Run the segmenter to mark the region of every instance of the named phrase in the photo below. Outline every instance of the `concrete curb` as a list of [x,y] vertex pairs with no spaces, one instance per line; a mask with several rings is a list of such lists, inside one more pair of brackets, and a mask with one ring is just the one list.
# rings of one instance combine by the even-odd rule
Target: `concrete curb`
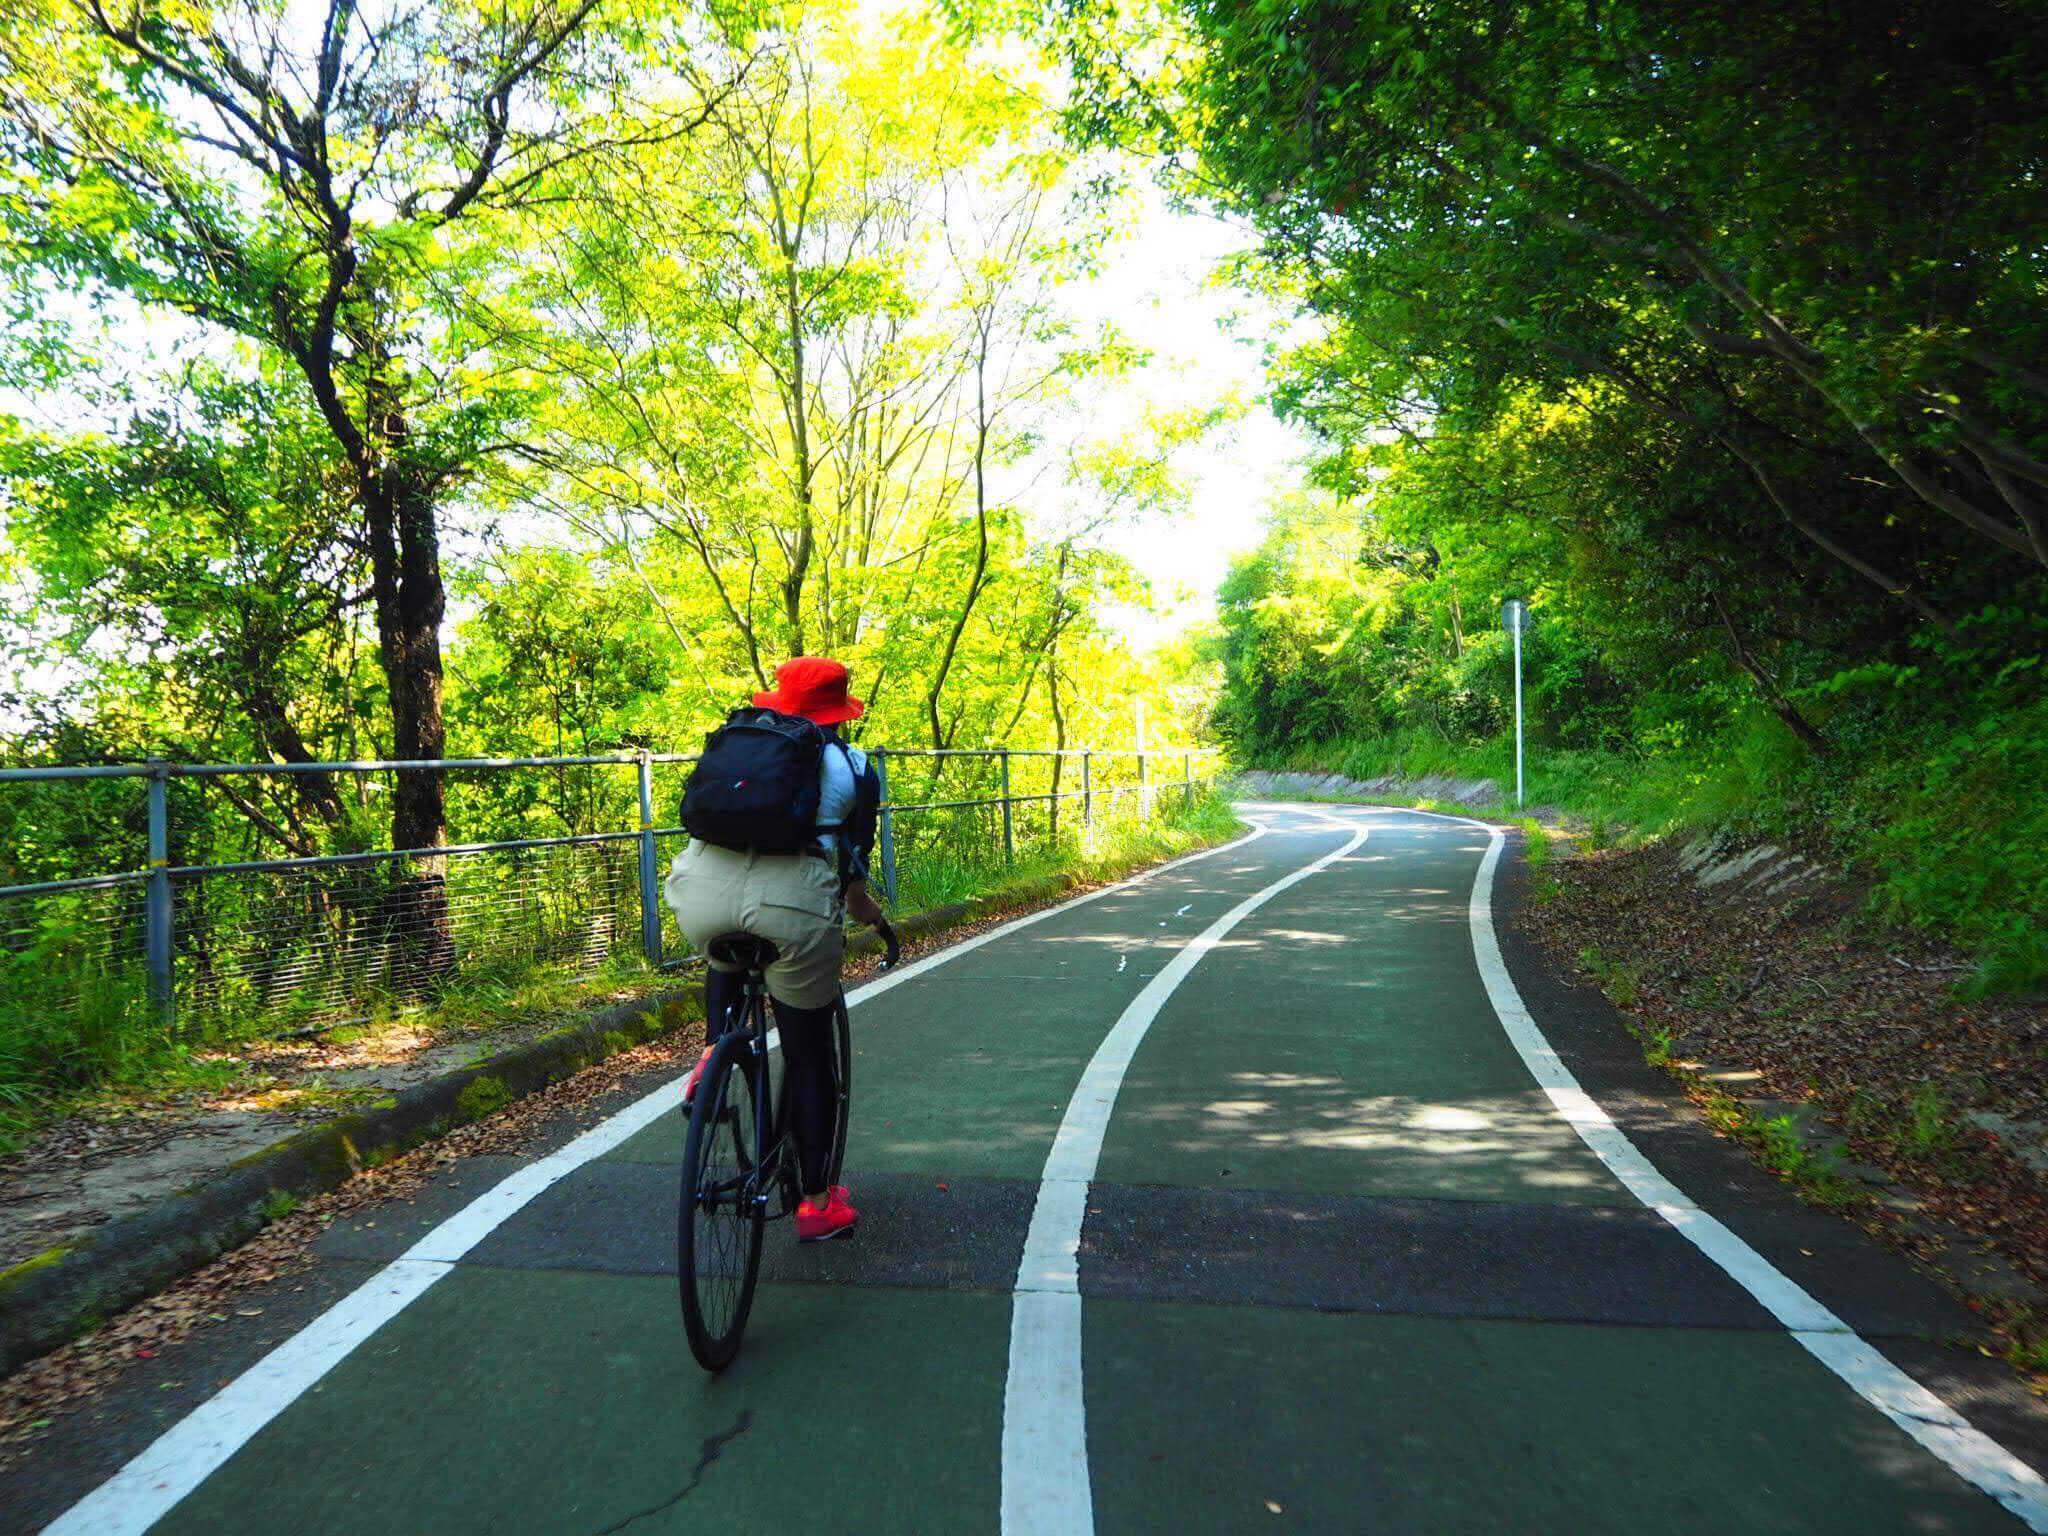
[[[702,1015],[702,982],[688,982],[599,1012],[467,1068],[404,1089],[371,1108],[307,1128],[235,1162],[226,1172],[180,1191],[152,1208],[97,1229],[0,1273],[0,1378],[165,1288],[254,1236],[288,1200],[295,1203],[337,1187],[365,1167],[375,1166]],[[904,941],[922,938],[1036,900],[1032,892],[955,904],[908,916],[894,925]],[[880,953],[880,939],[866,931],[848,941],[850,958]]]
[[5,1375],[181,1278],[250,1238],[276,1215],[286,1199],[296,1202],[336,1187],[364,1167],[377,1165],[462,1124],[468,1123],[683,1023],[693,998],[701,1012],[701,982],[613,1006],[470,1067],[406,1088],[371,1108],[310,1127],[237,1161],[226,1172],[180,1191],[152,1209],[108,1224],[0,1275],[0,1375]]

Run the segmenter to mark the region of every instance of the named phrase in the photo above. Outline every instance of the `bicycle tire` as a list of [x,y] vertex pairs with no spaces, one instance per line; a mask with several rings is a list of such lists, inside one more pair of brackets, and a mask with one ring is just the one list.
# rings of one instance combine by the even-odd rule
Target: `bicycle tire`
[[[737,1356],[756,1287],[766,1216],[765,1207],[750,1184],[763,1176],[756,1097],[762,1091],[761,1066],[750,1035],[731,1033],[717,1045],[702,1075],[691,1106],[679,1193],[678,1278],[682,1312],[691,1352],[703,1369],[719,1372]],[[707,1202],[699,1196],[709,1186],[727,1185],[728,1199]]]
[[849,1014],[842,994],[834,1008],[834,1070],[835,1092],[833,1141],[827,1180],[828,1186],[839,1184],[845,1155],[850,1119],[851,1051]]

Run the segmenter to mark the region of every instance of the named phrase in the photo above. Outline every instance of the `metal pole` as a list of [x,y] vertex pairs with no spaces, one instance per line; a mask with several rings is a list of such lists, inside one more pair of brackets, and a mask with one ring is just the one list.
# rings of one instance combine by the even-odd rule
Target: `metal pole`
[[1082,769],[1083,781],[1082,794],[1084,802],[1084,826],[1092,826],[1092,750],[1082,751]]
[[1516,769],[1516,809],[1522,808],[1524,801],[1524,776],[1522,660],[1522,624],[1518,623],[1514,631],[1515,673]]
[[880,812],[879,838],[882,863],[882,880],[885,899],[892,907],[896,899],[896,870],[893,828],[893,807],[890,803],[885,749],[878,749],[874,755],[881,792],[882,805]]
[[1014,842],[1009,748],[999,749],[1001,773],[1003,837],[1006,864],[1014,861]]
[[1184,753],[1184,809],[1191,807],[1193,786],[1192,781],[1192,752]]
[[1148,783],[1146,749],[1146,700],[1141,696],[1135,700],[1135,735],[1134,746],[1136,750],[1139,795],[1141,818],[1149,822],[1153,811],[1151,793]]
[[642,933],[643,951],[649,964],[658,967],[662,960],[663,939],[657,879],[657,854],[652,801],[651,755],[644,749],[637,759],[639,814],[639,871],[642,908]]
[[146,901],[146,963],[152,1004],[160,1021],[169,1025],[175,1013],[173,901],[168,842],[167,765],[151,763],[148,784],[148,851],[149,873]]

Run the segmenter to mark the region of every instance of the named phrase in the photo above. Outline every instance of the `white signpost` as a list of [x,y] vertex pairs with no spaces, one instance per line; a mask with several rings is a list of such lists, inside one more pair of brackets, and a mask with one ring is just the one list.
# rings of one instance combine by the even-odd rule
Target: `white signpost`
[[1502,615],[1503,625],[1514,638],[1516,803],[1518,810],[1524,803],[1522,667],[1522,637],[1529,624],[1529,611],[1525,600],[1512,597],[1503,604]]

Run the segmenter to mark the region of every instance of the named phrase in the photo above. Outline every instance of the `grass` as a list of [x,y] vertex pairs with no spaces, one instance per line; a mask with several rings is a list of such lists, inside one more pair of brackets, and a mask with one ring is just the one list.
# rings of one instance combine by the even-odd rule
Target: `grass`
[[1642,963],[1610,960],[1598,947],[1589,946],[1581,950],[1579,960],[1581,967],[1597,980],[1608,997],[1617,1007],[1625,1009],[1633,1005],[1639,993],[1642,974]]
[[907,914],[974,900],[1001,899],[1008,892],[1026,899],[1042,891],[1115,878],[1137,867],[1218,841],[1242,827],[1227,802],[1214,793],[1196,796],[1191,804],[1170,806],[1150,824],[1123,819],[1090,829],[1063,828],[1058,841],[1030,848],[1006,865],[998,847],[970,855],[941,848],[909,850],[900,867],[897,911]]
[[1745,1144],[1759,1162],[1810,1202],[1837,1211],[1868,1204],[1871,1197],[1859,1182],[1841,1172],[1839,1156],[1833,1147],[1810,1147],[1792,1115],[1765,1116],[1754,1113],[1744,1102],[1673,1058],[1669,1031],[1644,1031],[1633,1027],[1648,1063],[1663,1069],[1681,1084],[1715,1129]]
[[1736,1100],[1736,1104],[1738,1113],[1734,1134],[1748,1143],[1765,1166],[1798,1189],[1801,1194],[1819,1205],[1840,1209],[1868,1202],[1869,1196],[1856,1182],[1839,1172],[1839,1158],[1833,1149],[1808,1147],[1792,1116],[1759,1117],[1748,1113]]
[[1642,1046],[1645,1059],[1650,1065],[1661,1068],[1669,1068],[1676,1060],[1676,1036],[1669,1026],[1658,1025],[1645,1027],[1637,1031]]
[[[1738,716],[1716,737],[1633,751],[1533,745],[1527,757],[1527,804],[1553,806],[1583,826],[1590,846],[1632,846],[1675,833],[1721,828],[1755,841],[1790,842],[1869,877],[1872,917],[1950,940],[1978,963],[1965,993],[2014,992],[2048,986],[2048,794],[2048,702],[1990,688],[1977,693],[1913,673],[1873,669],[1870,677],[1849,673],[1807,703],[1835,746],[1827,758],[1811,755],[1773,717],[1756,713]],[[1514,784],[1511,742],[1459,743],[1424,729],[1301,747],[1263,765],[1366,779],[1439,775]]]
[[[1694,762],[1670,756],[1634,756],[1599,750],[1531,748],[1525,760],[1525,805],[1556,807],[1599,829],[1602,843],[1641,841],[1681,827],[1739,815],[1755,787],[1744,773],[1731,778],[1726,761],[1707,754]],[[1503,789],[1502,804],[1511,797],[1514,780],[1513,743],[1457,744],[1433,732],[1414,730],[1375,738],[1342,740],[1296,751],[1278,766],[1308,771],[1331,772],[1355,779],[1445,777],[1491,780]],[[1469,808],[1453,805],[1450,810],[1470,814]]]
[[1545,903],[1555,900],[1561,893],[1562,888],[1551,865],[1553,852],[1549,831],[1533,818],[1521,818],[1518,823],[1524,834],[1524,858],[1530,874],[1530,898],[1536,902]]
[[2048,1317],[2031,1308],[2012,1307],[2000,1321],[2004,1324],[2007,1339],[2006,1358],[2021,1369],[2038,1374],[2048,1374]]
[[1902,1104],[1889,1103],[1860,1089],[1852,1096],[1846,1118],[1849,1131],[1882,1147],[1890,1157],[1937,1172],[1954,1172],[1961,1161],[1964,1139],[1963,1125],[1950,1099],[1936,1083],[1924,1082],[1916,1086]]

